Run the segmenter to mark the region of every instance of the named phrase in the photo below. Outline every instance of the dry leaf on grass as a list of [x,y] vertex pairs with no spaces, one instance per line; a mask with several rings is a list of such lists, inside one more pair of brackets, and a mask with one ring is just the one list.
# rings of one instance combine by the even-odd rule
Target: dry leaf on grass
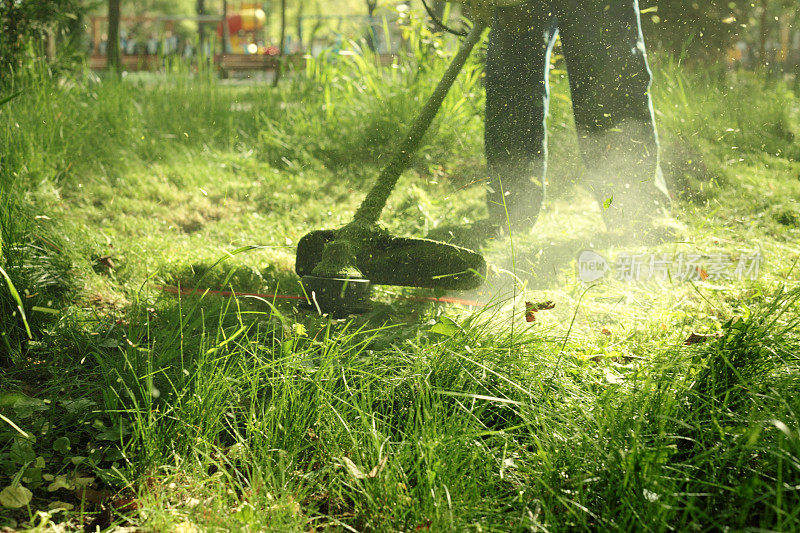
[[109,491],[102,491],[96,490],[86,487],[75,490],[74,493],[75,497],[80,500],[96,505],[102,504],[114,495]]
[[377,477],[384,468],[388,460],[388,456],[384,456],[375,467],[374,467],[366,474],[348,457],[341,458],[342,466],[344,466],[353,477],[357,479],[365,479]]
[[68,511],[73,510],[75,505],[67,502],[59,501],[53,501],[48,504],[48,509],[53,510],[58,509]]
[[525,317],[527,322],[531,322],[535,321],[535,316],[536,312],[543,310],[549,310],[555,307],[555,303],[549,300],[542,302],[533,302],[525,301]]
[[379,462],[367,475],[368,478],[374,478],[378,476],[387,464],[388,460],[388,456],[384,456]]
[[701,343],[718,338],[722,338],[723,334],[722,332],[717,332],[709,334],[703,334],[692,332],[686,339],[684,342],[685,345],[692,345]]
[[58,475],[53,482],[49,484],[47,490],[50,492],[54,492],[62,488],[66,489],[71,490],[75,488],[73,484],[63,475]]
[[95,262],[96,268],[100,268],[104,269],[108,271],[115,270],[116,266],[115,261],[113,256],[107,255],[102,255],[104,256],[96,257]]

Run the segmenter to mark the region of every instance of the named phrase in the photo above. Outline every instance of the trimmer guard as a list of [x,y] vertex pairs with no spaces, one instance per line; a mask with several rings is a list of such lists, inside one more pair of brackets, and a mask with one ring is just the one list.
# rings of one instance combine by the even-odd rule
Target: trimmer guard
[[[356,255],[356,266],[372,284],[463,290],[474,289],[482,284],[486,275],[486,263],[482,255],[466,248],[427,239],[398,237],[377,231],[375,235]],[[334,240],[336,230],[317,230],[306,235],[298,242],[295,269],[299,276],[309,276],[320,261],[325,244]]]

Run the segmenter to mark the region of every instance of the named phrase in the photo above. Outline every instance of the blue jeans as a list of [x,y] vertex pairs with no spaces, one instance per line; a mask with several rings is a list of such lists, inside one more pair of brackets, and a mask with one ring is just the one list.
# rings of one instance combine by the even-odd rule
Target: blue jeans
[[551,54],[557,35],[561,36],[580,148],[587,169],[586,184],[601,204],[613,196],[605,218],[636,218],[652,211],[650,203],[664,204],[668,199],[658,163],[658,144],[649,92],[651,81],[641,30],[637,0],[537,0],[514,7],[495,9],[492,20],[486,68],[485,150],[491,179],[487,200],[491,219],[505,222],[507,208],[513,227],[533,226],[543,200],[547,153],[546,119],[548,108],[548,72]]

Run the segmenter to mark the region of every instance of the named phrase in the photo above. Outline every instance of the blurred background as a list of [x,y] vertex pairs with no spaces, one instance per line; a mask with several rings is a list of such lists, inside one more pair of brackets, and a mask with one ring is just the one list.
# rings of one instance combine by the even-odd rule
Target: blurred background
[[[84,62],[94,69],[104,69],[118,61],[124,70],[162,70],[166,61],[179,59],[192,64],[208,60],[224,73],[239,71],[273,69],[276,62],[263,59],[280,55],[317,55],[326,50],[339,50],[347,41],[362,40],[380,54],[397,54],[402,40],[398,26],[403,24],[403,12],[425,13],[421,3],[391,0],[273,0],[265,2],[198,0],[124,2],[120,0],[24,0],[3,2],[0,12],[3,23],[0,50],[4,70],[18,65],[27,56],[45,55],[51,63]],[[644,34],[651,52],[673,54],[703,68],[764,70],[771,76],[797,79],[800,66],[800,33],[797,4],[791,0],[722,1],[646,0],[640,2]],[[452,20],[460,15],[438,0],[430,0],[429,9]],[[118,48],[109,45],[109,33],[118,33]]]

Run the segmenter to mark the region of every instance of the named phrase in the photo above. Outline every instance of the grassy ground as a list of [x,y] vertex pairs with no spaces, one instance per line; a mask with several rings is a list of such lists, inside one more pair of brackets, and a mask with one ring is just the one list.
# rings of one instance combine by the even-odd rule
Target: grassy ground
[[[419,45],[413,61],[381,72],[355,54],[314,62],[276,88],[174,74],[155,78],[49,80],[43,72],[21,81],[25,92],[0,110],[2,266],[19,292],[19,302],[2,286],[0,333],[8,361],[0,373],[0,528],[113,527],[118,524],[143,530],[491,530],[792,530],[800,528],[800,344],[797,275],[800,184],[798,100],[780,84],[768,84],[751,75],[690,73],[666,61],[657,64],[654,91],[666,173],[678,194],[676,238],[656,246],[610,238],[601,229],[600,209],[577,183],[584,170],[577,156],[566,83],[558,67],[552,73],[550,198],[534,232],[487,245],[490,275],[484,288],[463,296],[491,303],[480,310],[407,300],[428,293],[378,287],[374,312],[347,321],[313,316],[290,302],[262,298],[176,297],[159,289],[164,285],[299,295],[293,268],[294,243],[309,229],[342,225],[350,215],[444,65],[430,47]],[[418,236],[445,223],[466,223],[486,215],[478,182],[483,176],[480,68],[476,62],[460,78],[418,158],[391,199],[384,222],[391,230]],[[576,254],[590,247],[613,263],[624,252],[691,256],[702,266],[685,282],[675,270],[668,279],[633,282],[609,278],[589,289],[576,277]],[[762,260],[756,279],[714,279],[712,257],[748,258],[758,251]],[[525,301],[556,304],[527,323]]]

